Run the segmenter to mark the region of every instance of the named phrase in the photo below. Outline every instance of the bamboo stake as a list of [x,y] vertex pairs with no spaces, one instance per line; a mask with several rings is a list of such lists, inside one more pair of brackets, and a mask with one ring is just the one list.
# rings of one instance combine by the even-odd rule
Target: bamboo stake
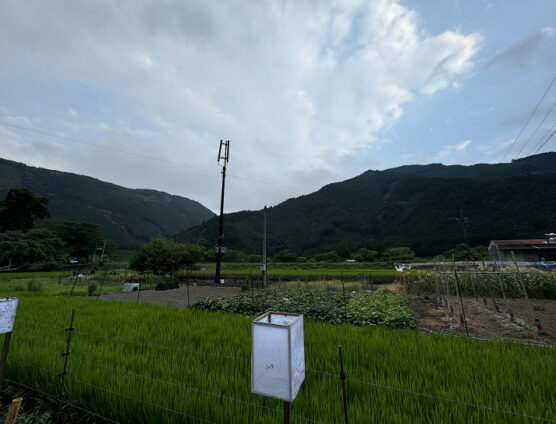
[[531,303],[527,294],[527,293],[524,282],[517,263],[513,249],[512,251],[511,249],[511,253],[513,261],[515,265],[519,281],[525,297],[527,303],[532,314],[534,314],[534,311]]
[[459,281],[457,272],[455,264],[454,256],[452,256],[452,257],[454,264],[454,271],[456,283],[456,292],[459,292],[459,296],[462,310],[463,318],[465,326],[467,336],[469,336],[467,321],[465,313],[464,306],[461,294],[461,291],[458,290],[459,286]]
[[20,406],[23,398],[22,397],[18,397],[18,398],[12,400],[6,417],[5,424],[14,424],[17,418]]

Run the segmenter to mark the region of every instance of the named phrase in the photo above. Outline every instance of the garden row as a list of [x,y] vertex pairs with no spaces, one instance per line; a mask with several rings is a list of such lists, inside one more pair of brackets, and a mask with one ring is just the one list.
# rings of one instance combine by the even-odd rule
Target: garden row
[[345,292],[330,290],[290,289],[286,290],[266,289],[253,291],[250,295],[237,295],[229,297],[201,299],[194,304],[192,308],[214,311],[222,311],[246,315],[258,315],[270,310],[303,314],[306,318],[335,323],[346,322],[357,325],[382,325],[388,327],[415,328],[416,323],[409,309],[407,300],[405,296],[387,291],[363,292]]
[[[529,272],[520,274],[512,273],[458,273],[458,282],[463,295],[472,296],[476,294],[480,296],[489,296],[516,298],[525,297],[520,281],[524,284],[528,297],[542,299],[556,299],[556,273]],[[436,294],[438,290],[441,295],[446,293],[455,294],[456,278],[454,273],[444,272],[438,273],[417,274],[408,280],[408,292],[424,294]]]

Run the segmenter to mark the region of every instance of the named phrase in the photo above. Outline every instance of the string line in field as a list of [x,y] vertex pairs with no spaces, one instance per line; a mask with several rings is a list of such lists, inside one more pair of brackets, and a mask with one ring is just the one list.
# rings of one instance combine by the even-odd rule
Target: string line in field
[[66,329],[66,327],[53,324],[39,321],[27,318],[25,318],[17,316],[16,320],[14,321],[16,322],[20,320],[30,322],[36,324],[34,325],[44,326],[57,329],[64,330]]
[[75,329],[74,334],[77,335],[99,338],[113,341],[121,343],[133,344],[143,346],[165,350],[171,350],[188,353],[193,353],[211,357],[214,357],[230,359],[246,361],[251,361],[247,358],[220,354],[214,353],[182,348],[163,345],[144,342],[132,340],[124,339],[83,332]]
[[91,361],[73,356],[71,360],[75,360],[108,369],[120,373],[134,376],[155,382],[173,386],[182,389],[192,391],[211,396],[236,402],[247,405],[269,410],[274,412],[283,413],[278,409],[255,403],[234,398],[226,395],[214,393],[190,386],[186,386],[173,382],[153,377],[143,375],[132,371],[124,370],[96,362]]
[[[95,412],[89,410],[70,402],[62,402],[63,405],[67,405],[93,416],[97,417],[107,422],[110,422],[116,424],[120,424],[119,422],[101,415]],[[57,401],[57,397],[51,394],[38,389],[27,385],[20,382],[9,379],[5,379],[5,381],[35,392],[48,397]]]
[[[482,409],[503,414],[518,416],[525,418],[552,423],[556,423],[556,421],[549,418],[545,418],[512,411],[495,408],[484,405],[462,401],[460,400],[437,396],[423,393],[407,389],[374,383],[362,380],[350,378],[346,378],[347,381],[367,385],[378,388],[401,392],[427,398],[454,403],[470,407]],[[339,374],[327,372],[311,369],[307,369],[307,371],[336,378],[340,378]]]
[[31,347],[32,349],[44,352],[51,354],[54,354],[59,356],[64,352],[60,351],[57,351],[38,346],[38,345],[31,343],[27,341],[24,342],[19,339],[15,339],[15,340],[11,342],[18,346],[24,346]]
[[[283,414],[283,411],[279,409],[266,406],[258,403],[235,398],[227,395],[215,393],[194,387],[182,385],[178,383],[133,372],[134,371],[124,370],[100,363],[77,357],[73,355],[72,360],[75,360],[111,370],[120,373],[134,376],[151,381],[176,387],[180,389],[192,391],[202,394],[239,403],[242,404],[271,411],[279,414]],[[318,421],[308,418],[298,414],[292,414],[294,417],[304,421],[320,424]]]
[[28,367],[37,369],[51,374],[57,375],[61,374],[58,371],[42,367],[23,361],[9,358],[5,361],[8,363],[18,363],[20,364]]
[[217,424],[216,422],[203,418],[188,414],[182,411],[177,410],[170,408],[132,396],[128,395],[105,388],[94,384],[77,379],[68,375],[66,378],[80,384],[94,388],[126,399],[142,403],[150,406],[156,408],[164,410],[196,420],[202,422],[212,424]]

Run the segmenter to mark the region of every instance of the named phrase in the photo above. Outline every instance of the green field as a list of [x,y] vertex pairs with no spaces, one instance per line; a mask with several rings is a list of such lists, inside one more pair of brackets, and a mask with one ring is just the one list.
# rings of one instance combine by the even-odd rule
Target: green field
[[[100,301],[84,297],[24,296],[20,300],[5,377],[54,395],[58,390],[66,338],[63,328],[68,327],[72,308],[76,311],[66,382],[67,400],[118,422],[157,422],[276,423],[282,420],[282,404],[278,401],[250,393],[250,317],[217,312],[177,309],[170,307]],[[350,422],[427,423],[431,422],[510,423],[538,422],[534,419],[490,409],[485,407],[552,420],[556,420],[556,395],[554,389],[556,374],[556,356],[553,349],[509,343],[473,341],[458,337],[423,335],[415,331],[330,324],[305,320],[306,379],[293,405],[294,422],[343,423],[337,347],[343,345],[346,372]],[[15,294],[4,290],[2,295]]]

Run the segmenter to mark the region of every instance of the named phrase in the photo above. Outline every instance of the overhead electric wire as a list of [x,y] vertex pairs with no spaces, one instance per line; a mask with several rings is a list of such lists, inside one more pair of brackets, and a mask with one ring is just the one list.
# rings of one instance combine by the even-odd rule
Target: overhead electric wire
[[553,131],[545,140],[539,147],[538,151],[540,151],[548,142],[554,136],[555,132]]
[[529,143],[533,138],[534,136],[541,127],[552,112],[556,107],[556,100],[550,109],[539,124],[537,126],[533,132],[529,137],[525,143],[517,154],[516,157],[518,157],[524,149]]
[[[212,175],[214,175],[214,171],[208,169],[197,167],[193,165],[172,161],[149,155],[147,155],[130,151],[81,140],[48,132],[1,121],[0,120],[0,125],[16,128],[22,130],[31,132],[72,142],[88,146],[107,150],[119,153],[137,157],[144,159],[152,160],[177,166],[192,169]],[[252,182],[300,191],[299,188],[256,179],[228,174],[228,177]]]
[[514,141],[509,147],[502,159],[502,163],[503,162],[512,149],[514,145],[517,145],[519,139],[524,130],[527,126],[535,114],[538,108],[546,96],[552,86],[556,80],[556,75],[555,75],[552,80],[548,87],[541,98],[537,104],[529,117],[525,123],[522,127]]
[[535,146],[531,154],[535,154],[539,152],[545,146],[548,141],[552,136],[556,127],[556,121],[555,121],[551,128],[545,132],[545,134],[540,138],[538,142]]

